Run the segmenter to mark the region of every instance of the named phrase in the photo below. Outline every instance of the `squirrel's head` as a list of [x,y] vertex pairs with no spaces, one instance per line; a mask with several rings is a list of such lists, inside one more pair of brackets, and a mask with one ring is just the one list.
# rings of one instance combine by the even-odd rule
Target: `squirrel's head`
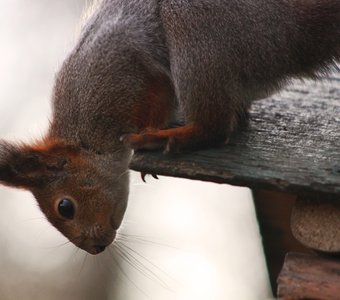
[[121,223],[127,204],[129,176],[127,169],[127,163],[118,160],[117,155],[109,154],[97,154],[83,149],[74,145],[68,145],[62,142],[47,140],[35,145],[16,145],[5,142],[0,142],[0,183],[9,186],[30,190],[36,198],[41,209],[51,223],[76,246],[92,254],[98,254],[113,242],[117,230]]

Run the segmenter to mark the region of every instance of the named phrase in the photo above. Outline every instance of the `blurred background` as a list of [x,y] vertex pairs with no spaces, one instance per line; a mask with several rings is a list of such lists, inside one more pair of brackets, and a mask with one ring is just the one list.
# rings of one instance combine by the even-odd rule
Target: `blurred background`
[[[267,299],[271,297],[260,238],[250,191],[243,188],[162,177],[157,181],[150,177],[145,185],[138,174],[132,173],[130,202],[121,231],[125,235],[119,252],[114,246],[97,256],[91,256],[76,248],[47,222],[29,192],[0,187],[0,299],[36,299],[91,299],[140,300],[144,299],[185,300],[220,300],[224,299],[245,300]],[[54,76],[65,56],[75,43],[80,27],[82,14],[91,1],[77,0],[0,0],[0,137],[13,141],[22,140],[28,141],[42,136],[47,129],[50,112],[50,97]]]

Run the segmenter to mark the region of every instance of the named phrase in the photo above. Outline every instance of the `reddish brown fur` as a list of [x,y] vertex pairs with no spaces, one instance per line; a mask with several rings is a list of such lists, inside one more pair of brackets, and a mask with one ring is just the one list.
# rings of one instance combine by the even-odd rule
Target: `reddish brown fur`
[[169,83],[166,78],[154,80],[147,89],[145,97],[140,104],[133,108],[133,111],[131,115],[131,119],[139,131],[145,130],[147,128],[162,128],[168,124],[172,116],[173,109],[172,104],[173,93]]

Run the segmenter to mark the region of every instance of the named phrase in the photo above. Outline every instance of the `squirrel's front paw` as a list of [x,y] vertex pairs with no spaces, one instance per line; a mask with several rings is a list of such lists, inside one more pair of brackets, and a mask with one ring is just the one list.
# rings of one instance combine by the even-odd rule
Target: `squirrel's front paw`
[[186,126],[163,130],[153,129],[148,129],[138,134],[132,134],[124,135],[121,139],[124,144],[135,150],[146,149],[148,150],[153,149],[164,149],[164,153],[177,153],[189,150],[194,150],[204,148],[223,143],[226,139],[226,133],[208,132],[200,126],[194,124],[186,125]]

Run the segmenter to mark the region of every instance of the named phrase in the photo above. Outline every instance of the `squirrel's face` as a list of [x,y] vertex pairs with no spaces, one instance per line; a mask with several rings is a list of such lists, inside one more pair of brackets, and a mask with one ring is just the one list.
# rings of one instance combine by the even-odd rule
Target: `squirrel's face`
[[98,254],[114,241],[116,231],[120,226],[127,205],[129,177],[126,166],[110,155],[99,155],[84,151],[77,147],[54,142],[46,142],[32,146],[18,146],[0,142],[0,182],[6,185],[28,189],[33,193],[38,202],[41,209],[51,223],[76,246],[92,254]]

